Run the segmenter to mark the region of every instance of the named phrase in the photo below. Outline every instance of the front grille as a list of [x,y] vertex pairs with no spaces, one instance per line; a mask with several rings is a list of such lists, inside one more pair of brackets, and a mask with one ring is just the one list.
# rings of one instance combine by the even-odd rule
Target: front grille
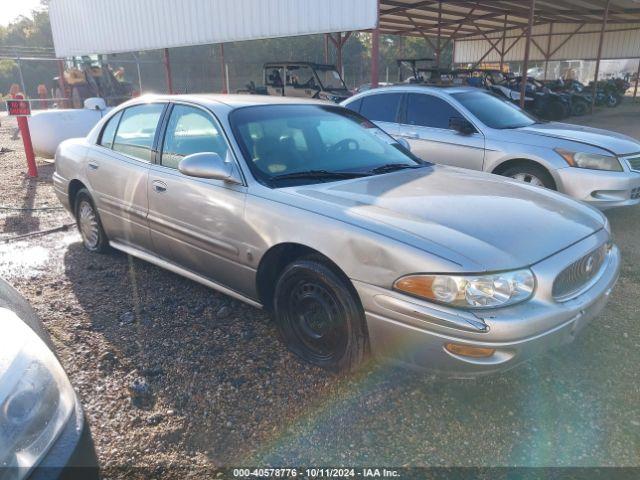
[[608,251],[608,246],[605,244],[589,253],[577,261],[570,265],[557,276],[554,282],[552,290],[553,297],[559,301],[567,300],[589,284],[600,272],[605,261]]
[[629,158],[628,157],[627,161],[631,170],[637,171],[640,172],[640,156],[637,157]]

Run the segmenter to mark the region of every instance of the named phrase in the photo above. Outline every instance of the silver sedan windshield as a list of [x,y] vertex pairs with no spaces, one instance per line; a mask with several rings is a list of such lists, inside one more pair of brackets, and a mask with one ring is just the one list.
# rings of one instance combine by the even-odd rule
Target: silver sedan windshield
[[234,133],[252,171],[257,179],[271,186],[284,186],[293,181],[298,184],[340,179],[382,173],[402,168],[414,168],[425,164],[401,146],[390,136],[356,113],[338,107],[315,105],[267,105],[241,108],[233,112],[230,117]]
[[455,93],[451,95],[470,112],[486,125],[492,128],[499,129],[507,129],[518,128],[528,126],[539,122],[537,119],[511,103],[501,99],[488,92],[478,91]]

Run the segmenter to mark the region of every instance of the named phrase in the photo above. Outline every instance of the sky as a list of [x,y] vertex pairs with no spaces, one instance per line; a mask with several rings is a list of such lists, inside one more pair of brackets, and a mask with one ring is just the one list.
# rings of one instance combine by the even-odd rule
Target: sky
[[17,16],[21,15],[30,16],[31,11],[40,5],[40,0],[0,0],[0,25],[5,26],[15,19]]

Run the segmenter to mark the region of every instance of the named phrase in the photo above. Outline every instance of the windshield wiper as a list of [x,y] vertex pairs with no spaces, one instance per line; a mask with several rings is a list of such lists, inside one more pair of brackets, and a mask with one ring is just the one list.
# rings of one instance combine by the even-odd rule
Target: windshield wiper
[[388,164],[382,165],[373,169],[369,171],[369,173],[376,174],[388,173],[399,170],[406,169],[422,168],[425,165],[421,165],[415,164],[417,165],[405,164],[395,164],[391,163],[393,164]]
[[322,170],[308,170],[306,171],[294,172],[272,176],[271,180],[301,179],[345,179],[363,177],[371,174],[368,172],[345,172]]

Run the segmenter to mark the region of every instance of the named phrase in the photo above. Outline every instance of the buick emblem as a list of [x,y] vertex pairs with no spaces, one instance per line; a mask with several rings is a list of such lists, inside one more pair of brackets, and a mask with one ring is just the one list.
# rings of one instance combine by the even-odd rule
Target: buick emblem
[[591,273],[594,267],[594,258],[591,254],[591,256],[589,256],[587,260],[584,268],[587,275]]

